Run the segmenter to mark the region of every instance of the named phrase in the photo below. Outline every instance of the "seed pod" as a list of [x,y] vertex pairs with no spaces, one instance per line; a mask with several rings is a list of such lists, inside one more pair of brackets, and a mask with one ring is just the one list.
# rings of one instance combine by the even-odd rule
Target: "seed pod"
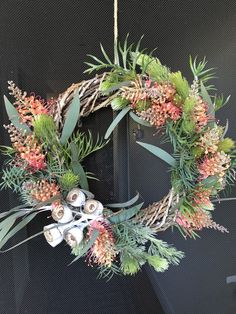
[[64,238],[68,245],[73,248],[80,244],[80,243],[83,239],[83,229],[77,226],[75,226],[65,232]]
[[[52,224],[45,226],[43,230],[44,230],[44,235],[48,243],[53,247],[57,246],[57,245],[63,241],[63,229],[62,229],[55,223],[53,224]],[[52,228],[53,227],[55,228]]]
[[87,200],[85,203],[83,211],[85,212],[83,213],[90,214],[101,215],[103,211],[103,207],[104,208],[102,203],[96,200],[90,199],[92,200]]
[[70,204],[75,207],[79,207],[83,205],[84,205],[86,198],[84,193],[78,188],[73,188],[68,194],[66,198],[66,201]]
[[64,206],[60,204],[61,205],[56,206],[52,211],[52,218],[56,221],[60,222],[61,223],[65,223],[70,222],[73,218],[72,212],[70,208],[68,206]]

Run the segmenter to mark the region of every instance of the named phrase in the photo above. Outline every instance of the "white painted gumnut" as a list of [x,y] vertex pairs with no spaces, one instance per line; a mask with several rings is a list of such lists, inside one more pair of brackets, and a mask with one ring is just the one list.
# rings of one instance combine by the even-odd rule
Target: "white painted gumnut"
[[59,204],[61,205],[59,205],[52,209],[52,218],[56,221],[57,221],[61,223],[65,223],[69,222],[73,219],[73,215],[71,210],[68,206]]
[[83,205],[84,205],[86,198],[85,194],[78,188],[73,188],[68,194],[66,198],[66,201],[70,204],[75,207],[79,207]]
[[51,225],[44,226],[44,235],[46,239],[47,242],[53,247],[57,246],[59,244],[63,241],[63,229],[62,229],[58,226],[59,225],[55,223],[53,224],[49,224]]
[[73,248],[74,247],[76,247],[83,239],[83,229],[77,226],[75,226],[70,229],[66,231],[65,230],[64,238],[68,245]]
[[85,203],[83,211],[85,212],[83,213],[90,214],[101,215],[103,211],[104,208],[102,203],[96,200],[90,199],[92,200],[87,200]]

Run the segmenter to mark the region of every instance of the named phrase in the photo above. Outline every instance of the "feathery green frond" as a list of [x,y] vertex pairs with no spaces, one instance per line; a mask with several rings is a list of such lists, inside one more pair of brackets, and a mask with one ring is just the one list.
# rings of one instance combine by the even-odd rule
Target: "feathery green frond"
[[215,68],[212,68],[206,69],[207,62],[206,57],[202,58],[204,59],[198,62],[197,57],[194,58],[194,61],[190,55],[189,61],[190,67],[192,72],[194,76],[194,78],[196,78],[200,80],[204,83],[210,80],[211,79],[215,78],[214,73]]
[[187,80],[183,77],[181,72],[179,70],[178,72],[172,73],[170,75],[170,82],[174,84],[175,87],[177,92],[183,99],[184,101],[189,95],[189,85]]

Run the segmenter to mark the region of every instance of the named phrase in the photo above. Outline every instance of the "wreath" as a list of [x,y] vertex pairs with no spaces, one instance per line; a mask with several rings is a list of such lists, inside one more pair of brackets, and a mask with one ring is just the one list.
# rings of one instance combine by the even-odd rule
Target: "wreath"
[[[114,274],[134,275],[146,262],[158,272],[166,271],[170,264],[177,265],[184,254],[156,237],[158,232],[176,227],[184,237],[196,237],[198,231],[209,227],[224,232],[229,231],[212,220],[214,202],[221,200],[219,193],[235,182],[235,142],[226,136],[228,125],[221,127],[215,117],[215,112],[228,102],[229,96],[225,101],[223,96],[211,95],[216,89],[207,82],[214,77],[213,69],[207,69],[206,59],[200,60],[190,58],[190,67],[193,74],[193,83],[189,84],[180,71],[173,72],[155,57],[140,50],[140,40],[136,46],[127,44],[127,37],[123,45],[119,44],[116,54],[116,63],[112,62],[102,46],[103,60],[91,55],[93,62],[87,62],[88,68],[85,72],[90,73],[100,71],[93,78],[72,85],[56,99],[45,101],[39,97],[21,91],[13,82],[9,82],[10,95],[15,98],[12,104],[5,96],[5,106],[11,123],[4,126],[10,136],[12,147],[2,146],[2,151],[7,157],[2,173],[1,188],[9,188],[18,193],[23,204],[0,214],[0,248],[21,229],[39,214],[46,211],[50,213],[50,222],[42,231],[7,249],[0,251],[5,252],[43,233],[47,242],[53,247],[65,240],[74,256],[73,262],[84,256],[88,265],[97,267],[100,276],[110,277]],[[169,164],[171,173],[171,189],[164,198],[142,209],[143,203],[139,203],[139,194],[125,203],[103,205],[89,190],[88,180],[94,179],[94,174],[84,170],[83,161],[87,156],[103,148],[117,125],[126,114],[137,123],[145,127],[153,127],[156,133],[161,134],[162,142],[170,142],[173,147],[172,155],[156,146],[141,142],[137,142],[142,147]],[[80,130],[78,122],[81,118],[110,105],[117,113],[103,139],[98,136],[95,141],[90,131],[84,133]]]

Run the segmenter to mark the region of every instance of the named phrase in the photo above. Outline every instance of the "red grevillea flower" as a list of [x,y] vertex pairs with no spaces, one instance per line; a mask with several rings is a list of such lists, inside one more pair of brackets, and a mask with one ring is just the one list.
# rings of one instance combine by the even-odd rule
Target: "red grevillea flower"
[[230,156],[225,153],[223,151],[221,152],[217,152],[213,155],[210,158],[207,154],[204,158],[198,165],[198,170],[201,175],[200,179],[204,179],[210,176],[218,175],[222,181],[226,171],[230,166]]
[[45,180],[39,180],[41,181],[33,182],[27,182],[23,184],[23,189],[27,192],[28,192],[32,200],[39,202],[46,201],[53,197],[53,196],[60,195],[59,187],[57,186],[55,182],[49,182]]
[[37,98],[33,95],[26,97],[22,100],[23,99],[18,100],[14,103],[18,112],[23,123],[27,123],[32,126],[32,120],[35,115],[43,114],[47,114],[48,113],[47,104],[44,100]]
[[200,208],[197,208],[195,212],[190,214],[188,213],[182,214],[180,211],[176,219],[176,223],[182,227],[185,230],[186,234],[191,236],[193,234],[194,230],[201,230],[204,228],[212,228],[219,231],[228,233],[228,230],[224,227],[219,225],[211,219],[210,214],[206,211]]
[[171,119],[172,121],[176,121],[180,118],[182,113],[180,108],[176,106],[173,102],[156,102],[156,101],[151,104],[151,107],[144,111],[138,112],[137,113],[140,117],[147,121],[152,125],[158,127],[162,126],[166,123],[167,119]]
[[199,133],[207,124],[209,120],[208,109],[208,105],[204,102],[203,101],[201,97],[199,96],[197,100],[198,100],[194,108],[194,111],[192,117],[196,125],[196,132]]
[[25,135],[23,134],[11,124],[10,125],[4,126],[8,131],[13,148],[15,149],[17,154],[17,158],[19,158],[27,162],[27,163],[31,169],[35,171],[44,169],[46,167],[45,154],[43,154],[42,149],[42,145],[38,143],[37,139],[32,135]]
[[90,250],[87,257],[89,264],[94,264],[103,265],[109,267],[111,267],[112,262],[115,258],[117,254],[115,247],[115,240],[111,229],[109,225],[104,221],[93,221],[90,226],[88,230],[88,237],[91,237],[92,233],[94,230],[98,230],[99,234],[93,245]]
[[193,207],[197,207],[206,209],[211,210],[213,209],[213,205],[210,199],[211,191],[212,193],[211,189],[204,189],[201,187],[197,187],[194,194],[192,201],[192,203]]
[[200,137],[197,143],[196,142],[196,146],[200,147],[204,152],[206,154],[210,153],[215,154],[213,153],[217,152],[219,143],[223,132],[222,133],[223,129],[221,127],[215,126],[217,127],[209,128],[200,136]]

